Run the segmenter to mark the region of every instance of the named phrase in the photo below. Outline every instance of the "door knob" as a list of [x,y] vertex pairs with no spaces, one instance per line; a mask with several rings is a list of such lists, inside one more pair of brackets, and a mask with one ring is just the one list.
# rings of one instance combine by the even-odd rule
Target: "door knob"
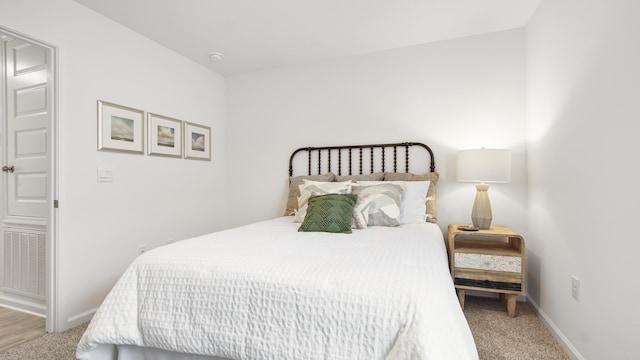
[[5,172],[13,173],[14,171],[14,167],[13,165],[7,166],[6,165],[2,167],[2,171]]

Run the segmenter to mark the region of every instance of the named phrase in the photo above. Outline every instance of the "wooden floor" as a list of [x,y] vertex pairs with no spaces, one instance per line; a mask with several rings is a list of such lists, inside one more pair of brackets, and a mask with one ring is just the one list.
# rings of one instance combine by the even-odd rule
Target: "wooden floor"
[[0,307],[0,353],[8,349],[41,336],[45,334],[45,318],[27,314],[12,310]]

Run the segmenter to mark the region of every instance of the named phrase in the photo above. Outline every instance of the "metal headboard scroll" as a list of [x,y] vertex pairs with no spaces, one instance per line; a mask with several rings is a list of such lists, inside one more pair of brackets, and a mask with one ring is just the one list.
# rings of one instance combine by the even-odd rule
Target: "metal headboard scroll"
[[426,144],[415,142],[406,142],[402,143],[377,144],[365,145],[332,146],[320,147],[305,147],[295,150],[292,154],[289,161],[289,176],[293,176],[293,159],[297,153],[304,151],[308,152],[308,175],[312,175],[312,158],[317,155],[317,174],[322,174],[323,156],[326,153],[325,159],[326,169],[325,173],[330,172],[333,155],[337,154],[338,167],[337,174],[342,176],[342,157],[344,151],[348,152],[348,175],[353,175],[352,170],[353,155],[354,149],[357,154],[359,163],[359,174],[363,174],[363,149],[369,149],[370,173],[374,172],[374,153],[376,149],[380,149],[381,172],[385,172],[385,155],[387,149],[393,149],[393,172],[398,172],[397,166],[398,152],[398,148],[404,148],[405,162],[405,172],[409,173],[409,148],[413,146],[418,146],[424,148],[429,154],[430,161],[429,165],[431,172],[435,172],[435,163],[432,150]]

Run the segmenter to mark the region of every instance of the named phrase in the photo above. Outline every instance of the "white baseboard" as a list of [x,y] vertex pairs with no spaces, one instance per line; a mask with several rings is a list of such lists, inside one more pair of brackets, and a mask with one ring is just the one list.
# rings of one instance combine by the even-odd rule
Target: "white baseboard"
[[543,323],[551,332],[558,341],[559,343],[567,353],[573,360],[586,360],[578,351],[569,340],[562,332],[545,313],[541,310],[539,306],[531,297],[527,296],[527,300],[532,306],[534,310],[542,321]]
[[11,296],[0,295],[0,307],[8,308],[9,309],[32,315],[40,317],[46,317],[46,306],[42,304],[37,303],[26,300],[10,297]]
[[97,310],[97,308],[94,308],[79,314],[77,314],[68,318],[67,319],[67,324],[66,328],[69,329],[73,328],[88,322],[91,321],[92,318]]

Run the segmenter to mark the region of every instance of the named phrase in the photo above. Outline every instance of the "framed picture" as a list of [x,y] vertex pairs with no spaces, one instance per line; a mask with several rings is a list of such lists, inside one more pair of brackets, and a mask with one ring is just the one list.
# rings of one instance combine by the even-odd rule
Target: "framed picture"
[[211,131],[209,127],[191,123],[184,121],[184,147],[185,159],[211,160]]
[[144,154],[144,111],[115,104],[100,100],[98,100],[98,150],[127,152]]
[[182,121],[175,119],[151,113],[147,113],[148,154],[153,155],[173,157],[182,157]]

